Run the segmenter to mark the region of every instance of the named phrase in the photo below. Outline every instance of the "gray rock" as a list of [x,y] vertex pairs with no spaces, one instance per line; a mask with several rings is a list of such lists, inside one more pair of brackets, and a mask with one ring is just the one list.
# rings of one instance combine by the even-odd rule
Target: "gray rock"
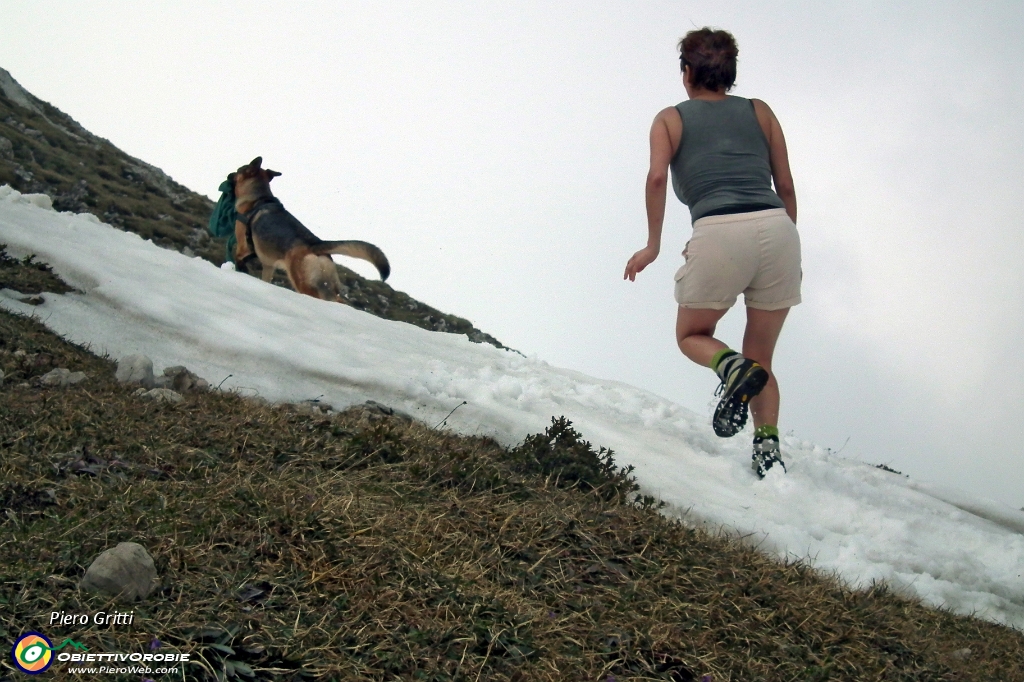
[[2,387],[5,376],[5,375],[1,369],[0,371],[0,387]]
[[83,372],[72,372],[65,368],[56,368],[38,378],[38,382],[40,386],[60,387],[64,387],[77,384],[85,380],[88,376]]
[[39,383],[43,386],[58,387],[67,386],[69,377],[71,373],[67,368],[56,368],[43,375],[39,379]]
[[149,358],[143,355],[131,355],[123,358],[119,361],[116,373],[116,377],[119,382],[126,383],[138,383],[145,387],[150,388],[154,386],[153,364]]
[[135,393],[141,397],[159,402],[163,402],[175,404],[182,402],[183,398],[179,393],[167,388],[155,388],[144,392],[141,389]]
[[157,379],[157,386],[170,388],[179,393],[183,393],[188,391],[205,390],[209,389],[209,383],[204,379],[191,372],[183,366],[174,366],[163,369],[163,377]]
[[383,404],[371,399],[372,400],[365,400],[364,407],[372,411],[376,411],[389,416],[394,415],[407,416],[402,413],[389,406]]
[[301,401],[297,403],[283,403],[278,405],[278,409],[289,411],[310,416],[320,417],[328,414],[333,411],[333,406],[315,399]]
[[157,575],[153,560],[145,548],[134,542],[123,542],[114,547],[103,552],[93,560],[80,584],[81,589],[110,595],[125,601],[133,601],[147,597],[155,586]]
[[376,421],[386,416],[393,416],[406,421],[412,421],[413,418],[408,414],[404,412],[378,402],[374,400],[368,400],[360,406],[364,417],[370,421]]

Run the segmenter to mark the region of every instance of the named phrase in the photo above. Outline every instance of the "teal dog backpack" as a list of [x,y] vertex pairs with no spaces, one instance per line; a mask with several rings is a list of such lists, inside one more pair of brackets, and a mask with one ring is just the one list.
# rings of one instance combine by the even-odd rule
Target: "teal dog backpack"
[[218,188],[222,194],[209,220],[208,230],[212,236],[222,238],[227,237],[225,257],[225,261],[234,263],[236,246],[235,225],[237,214],[235,210],[235,199],[232,182],[225,180]]

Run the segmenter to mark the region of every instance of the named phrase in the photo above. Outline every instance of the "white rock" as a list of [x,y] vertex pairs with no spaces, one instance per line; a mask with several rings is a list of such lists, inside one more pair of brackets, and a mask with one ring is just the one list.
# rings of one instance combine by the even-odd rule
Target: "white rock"
[[89,567],[80,585],[83,590],[99,592],[128,601],[143,599],[151,592],[156,583],[157,575],[153,560],[145,548],[134,542],[122,542],[115,547],[107,550],[97,556]]
[[170,389],[166,388],[154,388],[154,389],[141,393],[141,397],[153,400],[157,402],[180,403],[183,399],[181,395]]
[[87,376],[84,372],[79,371],[75,372],[71,372],[67,377],[66,384],[69,385],[74,385],[79,383],[85,380]]
[[68,381],[71,371],[65,368],[56,368],[40,377],[40,384],[43,386],[64,386],[68,385]]
[[147,357],[143,355],[131,355],[123,358],[119,361],[116,373],[116,377],[119,382],[126,383],[138,383],[148,388],[152,387],[154,383],[153,365],[151,360]]

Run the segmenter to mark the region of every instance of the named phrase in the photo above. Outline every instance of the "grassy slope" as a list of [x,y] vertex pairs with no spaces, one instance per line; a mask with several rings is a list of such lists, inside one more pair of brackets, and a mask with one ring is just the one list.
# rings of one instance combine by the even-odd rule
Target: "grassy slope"
[[[93,135],[58,109],[33,97],[30,101],[38,111],[32,111],[10,100],[0,90],[0,185],[7,184],[24,193],[47,193],[54,201],[55,210],[90,212],[108,224],[138,234],[165,248],[193,253],[219,265],[224,261],[224,240],[211,238],[206,228],[214,203],[174,181],[160,170],[126,154],[104,139]],[[503,345],[462,318],[441,312],[377,280],[368,280],[343,266],[337,266],[350,305],[383,318],[405,322],[433,331],[466,334],[472,341],[489,343],[503,349]],[[288,288],[287,276],[278,271],[273,282]]]
[[[113,380],[114,365],[56,337],[35,320],[0,313],[0,416],[0,640],[10,641],[27,629],[40,629],[54,638],[71,636],[97,651],[142,651],[153,639],[194,656],[188,679],[258,679],[487,680],[729,680],[1024,680],[1024,637],[1020,632],[918,605],[879,588],[857,592],[798,563],[782,564],[736,541],[709,535],[664,518],[648,505],[627,503],[628,481],[566,431],[553,451],[543,435],[510,452],[487,440],[457,437],[370,407],[331,416],[310,416],[218,392],[190,394],[175,407],[144,401]],[[134,608],[132,627],[59,629],[45,626],[51,610],[85,613],[114,609],[110,602],[76,588],[93,556],[122,540],[140,542],[153,554],[161,578],[159,590]],[[60,286],[44,268],[6,259],[0,269],[6,285],[28,294]],[[89,382],[65,389],[36,387],[33,379],[54,366],[86,371]],[[15,678],[5,657],[0,676]]]

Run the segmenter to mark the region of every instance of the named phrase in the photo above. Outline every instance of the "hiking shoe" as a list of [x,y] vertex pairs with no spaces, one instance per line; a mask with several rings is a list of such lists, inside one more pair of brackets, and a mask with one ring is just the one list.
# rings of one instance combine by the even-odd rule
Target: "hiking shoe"
[[760,479],[764,479],[767,473],[772,467],[776,463],[782,466],[783,471],[786,472],[786,467],[781,457],[781,452],[779,446],[779,439],[775,436],[767,436],[763,438],[759,437],[754,437],[753,446],[752,463],[751,467]]
[[718,437],[731,437],[740,431],[747,422],[749,400],[759,394],[769,379],[768,371],[752,360],[738,356],[725,375],[715,395],[722,395],[713,417],[713,429]]

